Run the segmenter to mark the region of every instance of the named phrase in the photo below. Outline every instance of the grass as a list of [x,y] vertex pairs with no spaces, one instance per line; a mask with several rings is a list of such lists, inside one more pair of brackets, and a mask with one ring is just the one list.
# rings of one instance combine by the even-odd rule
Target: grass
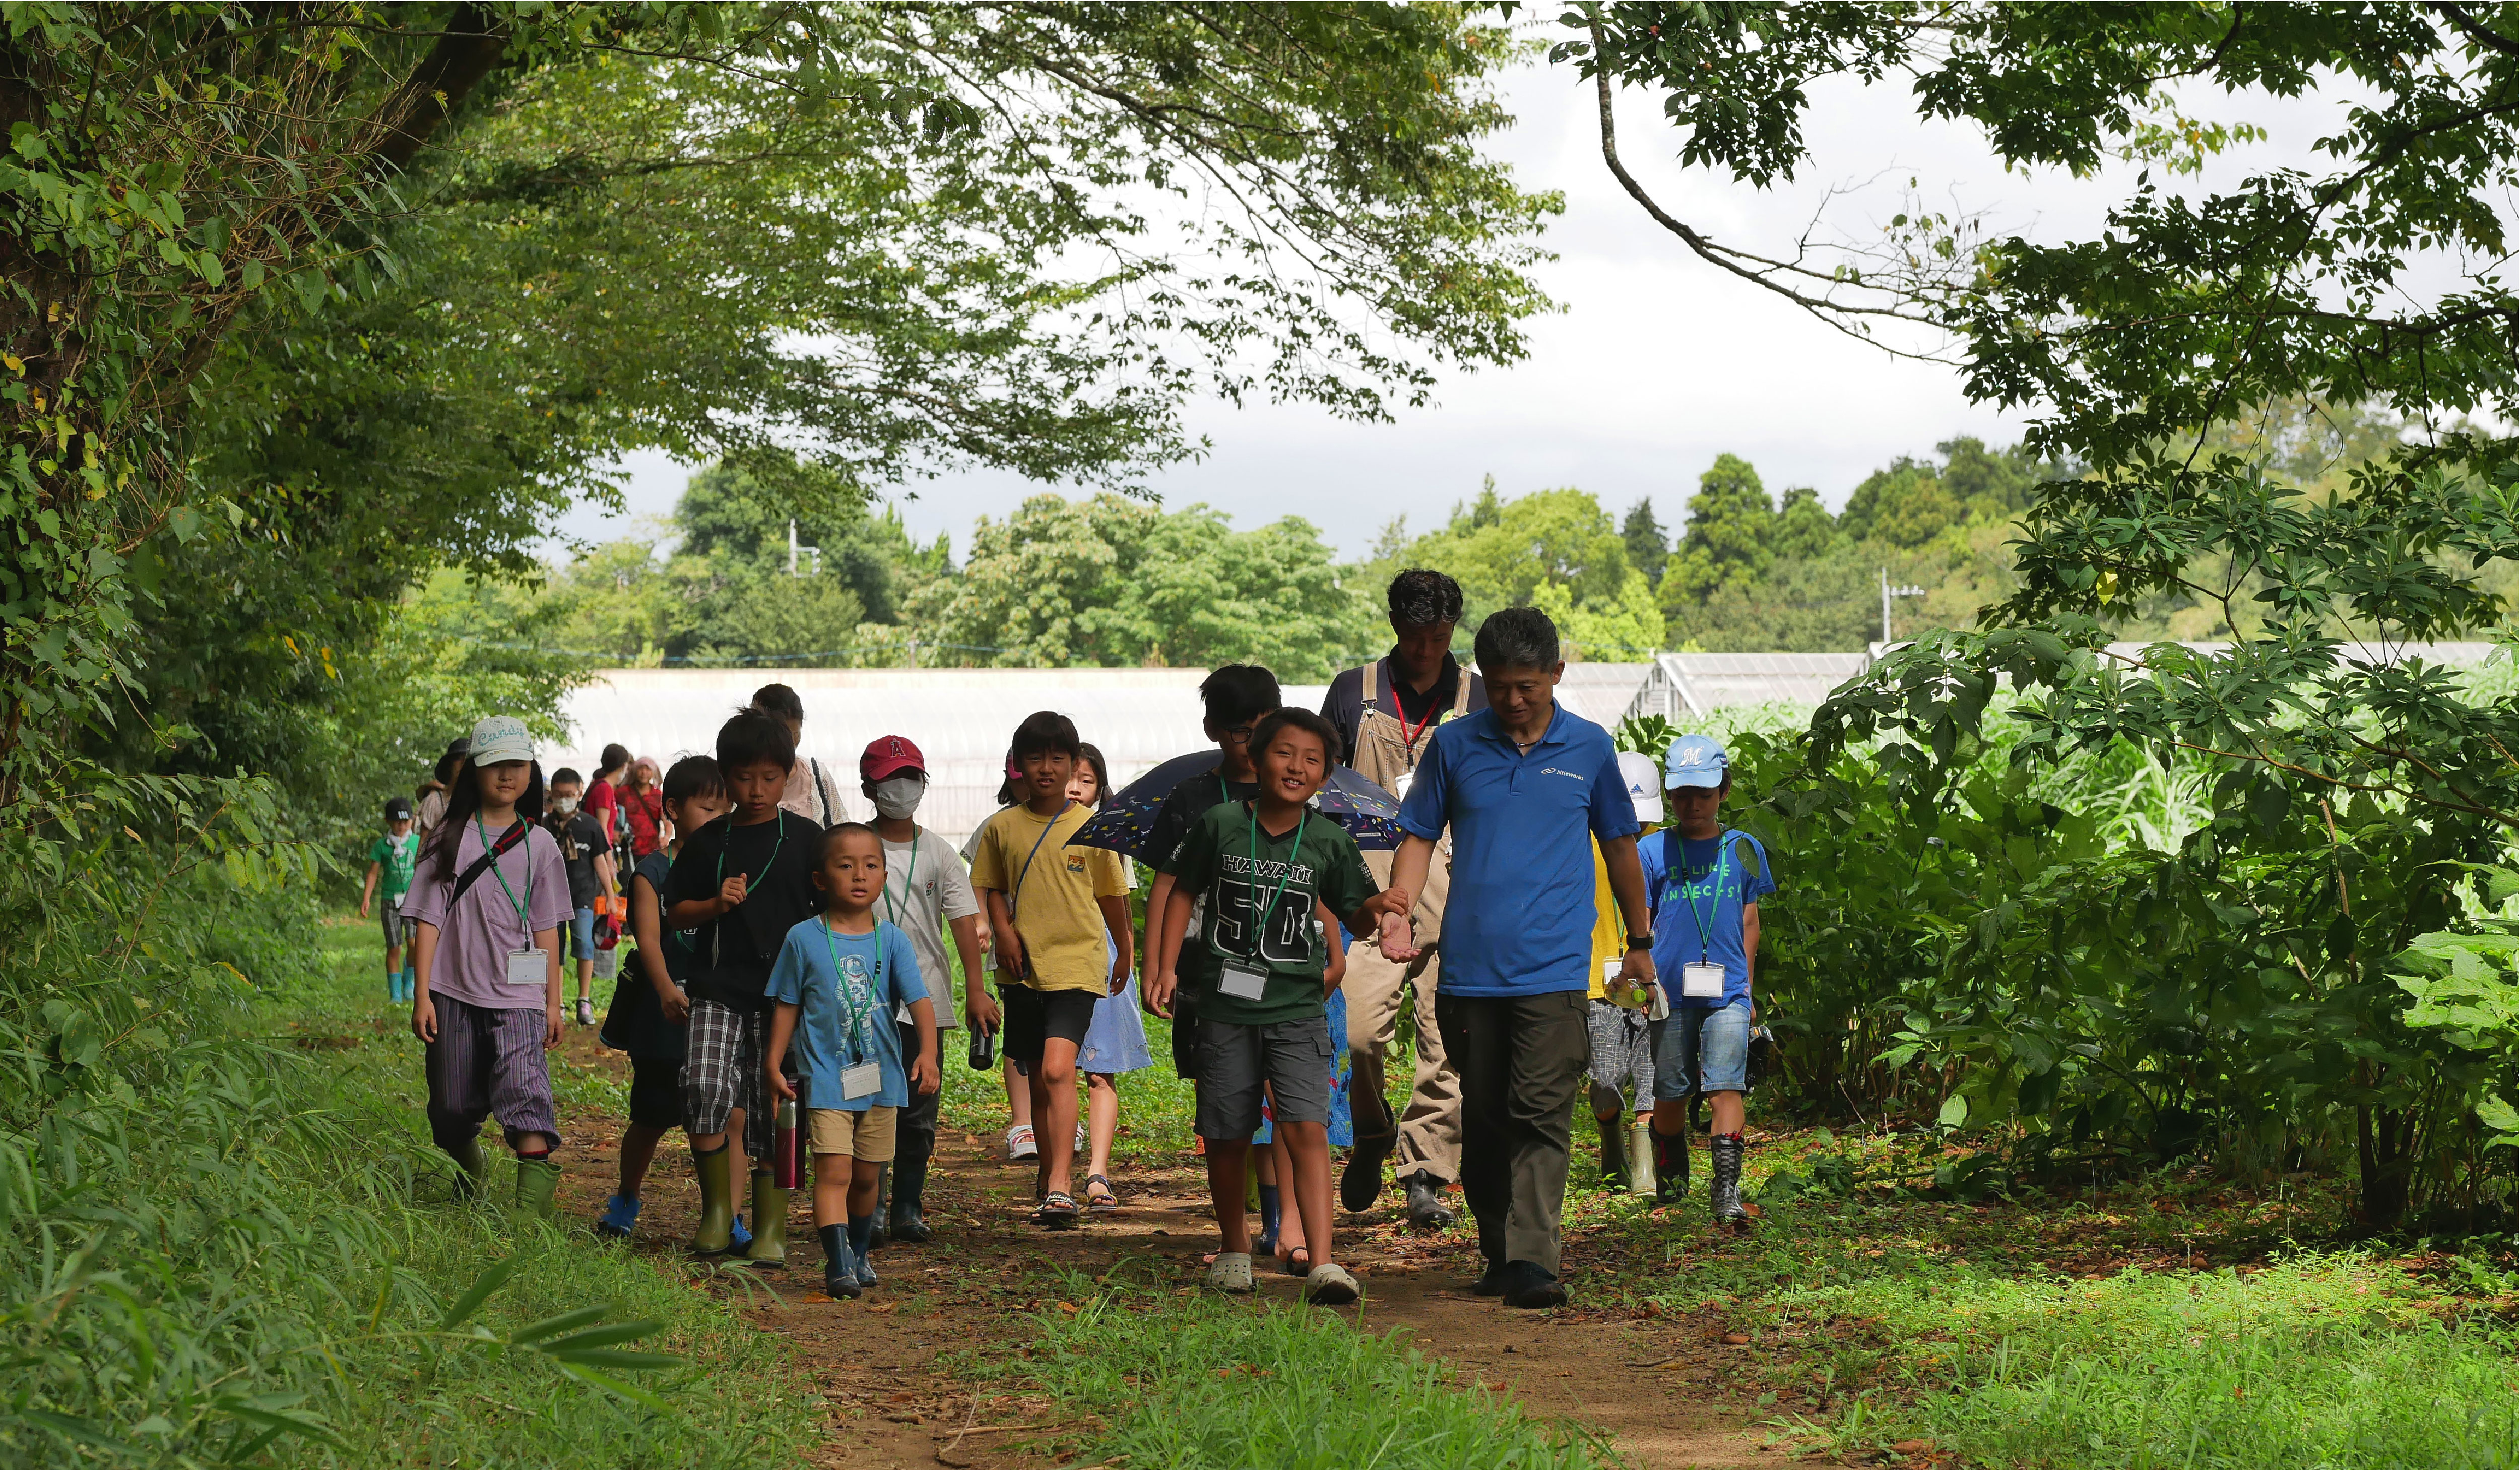
[[1527,1467],[1531,1470],[1590,1470],[1615,1463],[1605,1448],[1571,1430],[1533,1419],[1511,1401],[1481,1388],[1460,1390],[1443,1364],[1412,1350],[1403,1334],[1369,1335],[1330,1312],[1291,1309],[1075,1280],[1065,1294],[1086,1304],[1072,1314],[1045,1312],[1037,1320],[1031,1354],[1018,1370],[1068,1411],[1102,1425],[1083,1437],[1078,1463],[1123,1463],[1179,1470],[1233,1470],[1260,1464],[1279,1470],[1437,1470],[1442,1467]]

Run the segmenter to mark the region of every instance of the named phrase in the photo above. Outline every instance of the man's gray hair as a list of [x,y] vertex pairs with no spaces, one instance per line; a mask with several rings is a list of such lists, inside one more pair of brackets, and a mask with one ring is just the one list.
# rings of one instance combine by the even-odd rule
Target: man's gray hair
[[1482,672],[1517,668],[1552,669],[1560,660],[1559,635],[1552,621],[1536,607],[1514,605],[1491,614],[1481,625],[1474,639],[1474,657]]

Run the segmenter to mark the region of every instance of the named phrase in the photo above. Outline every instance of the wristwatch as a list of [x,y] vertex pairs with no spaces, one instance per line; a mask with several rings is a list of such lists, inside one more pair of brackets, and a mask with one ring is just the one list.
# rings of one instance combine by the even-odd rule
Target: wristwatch
[[1627,943],[1630,950],[1643,950],[1650,951],[1653,946],[1653,935],[1649,932],[1641,935],[1632,933],[1627,936]]

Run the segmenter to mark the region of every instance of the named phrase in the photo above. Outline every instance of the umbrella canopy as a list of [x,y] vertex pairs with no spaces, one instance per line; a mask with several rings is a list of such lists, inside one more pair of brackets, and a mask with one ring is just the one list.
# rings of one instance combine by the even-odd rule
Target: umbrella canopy
[[[1105,800],[1102,809],[1069,839],[1068,844],[1104,849],[1151,863],[1158,856],[1146,851],[1157,810],[1172,791],[1190,778],[1214,769],[1222,760],[1221,752],[1211,749],[1166,760]],[[1398,803],[1386,790],[1349,767],[1335,766],[1315,799],[1315,808],[1338,820],[1364,850],[1396,851],[1403,835],[1397,826]]]

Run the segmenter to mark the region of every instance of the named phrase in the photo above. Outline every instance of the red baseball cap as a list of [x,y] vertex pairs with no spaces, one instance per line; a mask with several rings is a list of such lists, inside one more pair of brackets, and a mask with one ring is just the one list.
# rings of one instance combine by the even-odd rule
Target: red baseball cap
[[871,743],[861,757],[860,768],[862,780],[878,781],[906,771],[914,771],[926,775],[922,754],[906,736],[886,735]]

